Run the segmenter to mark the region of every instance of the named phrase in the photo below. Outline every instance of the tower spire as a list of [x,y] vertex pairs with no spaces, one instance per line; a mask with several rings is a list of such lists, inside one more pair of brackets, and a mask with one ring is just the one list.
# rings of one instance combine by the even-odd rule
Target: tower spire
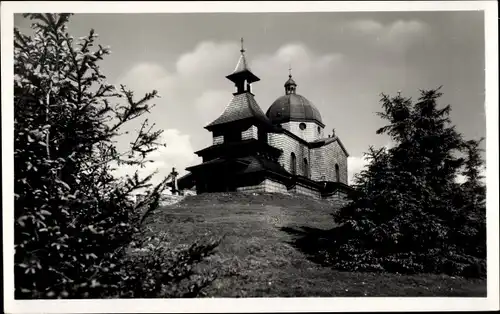
[[259,81],[259,78],[252,73],[248,65],[245,54],[244,41],[243,37],[240,38],[241,45],[241,49],[240,50],[241,54],[235,69],[230,75],[225,77],[235,84],[236,90],[235,94],[239,94],[245,92],[251,92],[251,83]]
[[289,72],[289,78],[292,78],[292,74],[291,70],[292,72],[291,61],[289,64],[289,70],[288,68]]

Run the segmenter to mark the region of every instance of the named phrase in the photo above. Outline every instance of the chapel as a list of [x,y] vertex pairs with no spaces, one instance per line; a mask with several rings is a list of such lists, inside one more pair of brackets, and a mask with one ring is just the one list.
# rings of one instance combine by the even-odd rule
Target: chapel
[[311,101],[297,92],[298,86],[290,73],[284,85],[284,93],[273,102],[265,113],[256,101],[251,86],[260,80],[250,69],[245,53],[242,40],[241,54],[233,72],[225,77],[236,86],[231,100],[219,117],[205,127],[212,135],[213,141],[211,146],[195,152],[202,159],[202,163],[186,168],[189,173],[178,180],[179,189],[195,189],[196,193],[227,192],[239,191],[250,192],[298,193],[316,198],[331,199],[343,198],[351,190],[348,184],[348,173],[347,164],[348,152],[335,132],[327,134],[320,112]]

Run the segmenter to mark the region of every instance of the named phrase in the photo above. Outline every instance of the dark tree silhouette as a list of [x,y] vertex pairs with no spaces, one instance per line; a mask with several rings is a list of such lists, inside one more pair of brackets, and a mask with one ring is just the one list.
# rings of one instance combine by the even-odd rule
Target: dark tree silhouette
[[[166,187],[165,180],[154,186],[149,182],[153,174],[141,178],[138,173],[124,178],[114,176],[112,170],[123,165],[143,166],[148,160],[148,155],[158,148],[161,130],[156,130],[145,121],[126,152],[118,152],[115,142],[124,125],[147,114],[152,107],[148,103],[156,97],[156,91],[147,94],[141,99],[135,100],[133,93],[124,86],[118,89],[107,83],[98,62],[110,53],[108,49],[96,44],[96,35],[93,29],[88,35],[76,41],[66,30],[71,14],[27,14],[33,21],[34,36],[30,37],[15,30],[14,94],[15,178],[15,298],[65,298],[118,296],[157,297],[164,285],[192,275],[191,266],[212,251],[216,243],[205,245],[195,244],[188,250],[178,252],[168,261],[166,255],[170,252],[153,245],[154,252],[134,259],[125,254],[126,249],[138,231],[145,214],[158,207],[160,194]],[[191,283],[187,295],[193,295],[208,281],[204,278]],[[147,189],[146,197],[136,203],[130,198],[138,189]],[[138,267],[142,263],[150,268]]]

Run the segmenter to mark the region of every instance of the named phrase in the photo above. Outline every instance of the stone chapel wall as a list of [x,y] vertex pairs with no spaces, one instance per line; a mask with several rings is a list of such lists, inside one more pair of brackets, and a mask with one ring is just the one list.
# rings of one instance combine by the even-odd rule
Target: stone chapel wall
[[223,144],[224,140],[224,136],[222,135],[215,136],[214,134],[213,139],[213,145]]
[[321,198],[321,194],[320,192],[303,185],[298,184],[290,190],[292,193],[308,196],[316,199],[320,199]]
[[309,154],[309,148],[302,143],[295,139],[288,136],[288,135],[281,133],[268,133],[268,143],[272,146],[281,149],[283,152],[279,159],[279,163],[289,172],[292,173],[291,160],[291,153],[293,152],[296,157],[296,170],[298,175],[305,175],[304,162],[304,158],[306,158],[308,162],[309,169],[311,169],[311,162]]
[[287,193],[287,189],[286,186],[280,183],[270,179],[265,179],[260,183],[256,185],[250,186],[246,186],[237,188],[238,193],[239,192],[254,193],[265,193],[263,192],[272,193]]
[[248,128],[248,129],[243,131],[242,134],[242,138],[243,140],[254,139],[258,139],[258,130],[256,126],[253,125]]
[[[319,126],[316,122],[306,122],[291,121],[282,124],[283,128],[293,133],[306,141],[311,142],[323,138],[324,131],[323,127]],[[303,130],[300,129],[300,124],[304,122],[307,127]]]
[[339,168],[339,174],[340,182],[346,184],[348,183],[347,157],[337,141],[318,148],[311,149],[311,158],[317,162],[312,164],[311,170],[312,174],[312,179],[320,181],[324,180],[336,182],[335,164],[338,164]]
[[333,204],[335,208],[339,208],[345,205],[348,201],[347,194],[343,192],[338,191],[336,192],[324,197],[325,200],[327,200]]

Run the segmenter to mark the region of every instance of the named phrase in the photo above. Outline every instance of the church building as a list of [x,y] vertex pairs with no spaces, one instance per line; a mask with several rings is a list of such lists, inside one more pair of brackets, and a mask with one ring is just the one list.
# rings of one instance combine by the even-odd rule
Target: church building
[[297,93],[298,85],[290,75],[284,85],[284,93],[273,102],[265,114],[256,101],[252,92],[252,84],[261,80],[250,70],[242,44],[241,55],[234,71],[225,77],[236,86],[232,99],[219,117],[205,127],[212,134],[213,142],[210,146],[195,153],[202,158],[202,163],[188,168],[189,173],[177,181],[180,190],[195,187],[197,193],[242,191],[240,192],[271,192],[304,194],[315,198],[334,199],[342,198],[349,192],[347,163],[348,153],[338,136],[334,134],[326,134],[325,127],[319,110],[305,97]]

